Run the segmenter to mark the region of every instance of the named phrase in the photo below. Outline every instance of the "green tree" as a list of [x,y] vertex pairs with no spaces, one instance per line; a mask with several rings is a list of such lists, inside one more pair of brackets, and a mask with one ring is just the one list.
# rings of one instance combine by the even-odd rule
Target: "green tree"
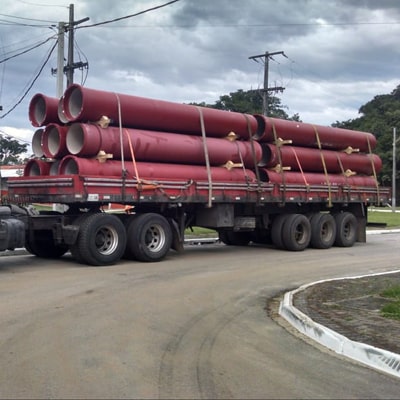
[[[191,104],[229,111],[232,111],[251,114],[262,114],[263,102],[261,92],[258,90],[251,90],[245,91],[240,89],[235,92],[232,92],[228,95],[223,95],[212,105],[204,103],[191,103]],[[268,100],[269,112],[269,116],[277,118],[294,120],[299,121],[299,116],[297,113],[291,117],[286,113],[285,109],[286,107],[281,104],[281,100],[277,97],[269,97]]]
[[27,151],[27,144],[22,144],[17,140],[13,139],[11,136],[5,135],[6,136],[0,135],[0,165],[15,165],[22,164],[24,161],[20,156]]
[[[377,148],[373,151],[381,157],[383,165],[379,178],[382,184],[389,187],[392,183],[393,144],[393,128],[397,127],[400,132],[400,84],[390,94],[378,95],[364,105],[360,107],[359,111],[360,117],[354,119],[341,122],[336,122],[333,126],[362,131],[372,132],[377,137]],[[397,154],[396,159],[396,170],[399,170],[400,163]]]

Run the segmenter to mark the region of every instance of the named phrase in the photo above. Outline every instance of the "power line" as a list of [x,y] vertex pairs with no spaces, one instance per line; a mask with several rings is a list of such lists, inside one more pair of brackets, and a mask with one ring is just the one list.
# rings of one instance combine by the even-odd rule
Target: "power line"
[[17,19],[20,20],[34,21],[39,22],[45,22],[53,24],[54,24],[58,21],[45,20],[30,18],[16,16],[5,14],[1,14],[0,12],[0,16]]
[[[74,38],[74,49],[76,49],[78,54],[79,59],[79,63],[82,67],[78,68],[82,71],[81,80],[82,87],[85,83],[88,76],[89,70],[89,64],[88,59],[86,55],[81,49],[78,44],[76,40]],[[83,71],[86,71],[85,76]],[[81,60],[84,59],[84,61]]]
[[49,41],[53,39],[54,39],[54,35],[45,40],[21,52],[3,59],[1,61],[0,59],[0,64],[5,62],[9,60],[17,57],[27,53],[43,45]]
[[64,8],[68,8],[68,6],[65,6],[57,4],[45,4],[30,2],[22,0],[15,0],[15,1],[32,6],[45,7],[51,7],[51,8],[55,7]]
[[[111,27],[113,28],[152,28],[150,29],[159,28],[175,28],[179,29],[190,28],[196,27],[197,29],[220,28],[258,28],[277,27],[308,26],[318,26],[322,27],[331,26],[346,26],[379,25],[383,26],[390,25],[400,25],[400,21],[395,21],[393,22],[368,22],[328,23],[275,23],[253,24],[207,24],[202,25],[196,24],[163,25],[158,24],[156,25],[119,25]],[[80,28],[85,28],[93,25],[89,25],[87,26],[83,26]],[[114,22],[113,20],[108,22]]]
[[107,24],[131,18],[140,15],[145,14],[145,13],[159,9],[180,1],[181,0],[173,0],[158,6],[153,7],[139,12],[110,20],[105,21],[93,24],[76,27],[76,29],[79,29],[93,27]]
[[38,27],[40,28],[47,27],[50,25],[46,24],[47,25],[41,24],[31,24],[12,22],[10,21],[0,20],[0,25],[11,26],[28,27]]
[[0,116],[0,119],[2,119],[12,112],[25,98],[36,81],[39,77],[47,63],[51,56],[54,50],[57,45],[57,40],[51,48],[44,62],[40,68],[38,72],[24,93],[21,97],[15,104],[15,105],[10,108],[6,113]]

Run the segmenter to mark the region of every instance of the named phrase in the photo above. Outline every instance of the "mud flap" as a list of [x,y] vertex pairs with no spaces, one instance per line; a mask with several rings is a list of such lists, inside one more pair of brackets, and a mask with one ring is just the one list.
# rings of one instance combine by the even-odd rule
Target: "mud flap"
[[176,251],[181,253],[184,249],[184,235],[181,231],[178,224],[173,218],[167,220],[169,221],[172,231],[172,241],[171,248]]

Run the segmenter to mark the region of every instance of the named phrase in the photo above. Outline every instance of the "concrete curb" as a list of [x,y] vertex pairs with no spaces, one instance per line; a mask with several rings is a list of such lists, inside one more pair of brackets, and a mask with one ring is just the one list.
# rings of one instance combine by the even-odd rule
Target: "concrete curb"
[[385,372],[400,378],[400,355],[369,345],[351,340],[344,336],[314,321],[309,317],[293,306],[293,298],[295,294],[304,290],[311,286],[325,282],[348,279],[355,279],[365,277],[382,275],[400,272],[400,270],[374,274],[372,274],[319,281],[304,285],[295,290],[286,293],[282,302],[280,303],[279,314],[299,331],[324,346],[337,353],[378,370]]
[[367,235],[381,234],[385,234],[400,233],[400,229],[386,229],[384,230],[380,229],[375,230],[371,229],[373,230],[367,230]]
[[10,256],[14,256],[30,254],[29,253],[25,248],[19,248],[17,249],[11,250],[7,250],[0,252],[0,257]]

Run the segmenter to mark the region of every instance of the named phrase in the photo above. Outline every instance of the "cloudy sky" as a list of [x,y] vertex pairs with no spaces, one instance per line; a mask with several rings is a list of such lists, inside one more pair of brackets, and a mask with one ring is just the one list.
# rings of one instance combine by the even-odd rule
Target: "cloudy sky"
[[[36,92],[56,97],[56,79],[50,71],[57,67],[57,47],[49,54],[56,41],[58,22],[68,22],[70,4],[74,3],[74,15],[76,22],[89,16],[90,20],[77,25],[75,32],[75,61],[89,62],[88,70],[75,70],[74,82],[93,88],[179,102],[199,102],[214,103],[220,96],[234,91],[262,88],[264,77],[263,59],[249,60],[250,56],[283,51],[284,55],[276,55],[269,61],[269,86],[282,86],[286,90],[278,94],[289,115],[298,113],[303,121],[325,125],[358,117],[358,108],[377,95],[390,93],[400,82],[400,0],[180,0],[160,8],[129,18],[105,24],[99,24],[150,9],[171,2],[164,0],[1,0],[0,17],[0,104],[4,109],[0,113],[0,133],[6,133],[30,142],[35,129],[29,124],[28,109],[30,100]],[[64,53],[67,58],[67,36]]]

